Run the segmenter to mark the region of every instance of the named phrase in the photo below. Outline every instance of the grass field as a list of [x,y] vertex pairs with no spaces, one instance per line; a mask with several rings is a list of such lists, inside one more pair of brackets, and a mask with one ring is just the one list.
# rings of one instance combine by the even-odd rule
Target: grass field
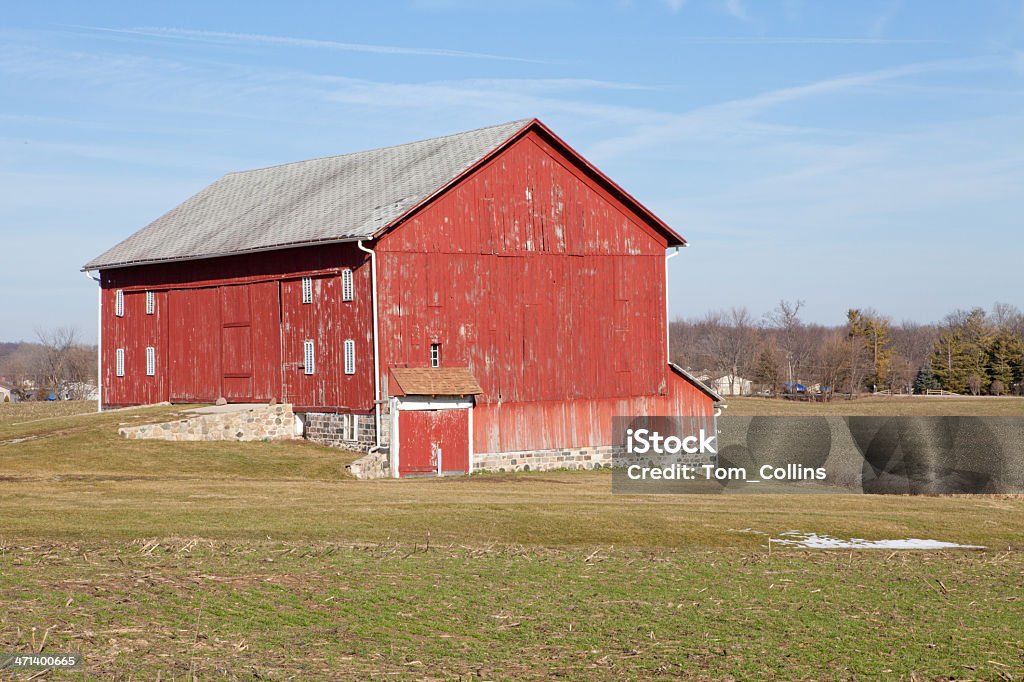
[[[1021,679],[1024,673],[1024,498],[740,495],[613,497],[607,472],[561,472],[430,480],[358,482],[346,477],[342,465],[356,455],[303,443],[174,443],[126,441],[115,436],[117,424],[173,416],[173,407],[69,416],[19,412],[18,405],[0,410],[0,650],[43,651],[84,653],[87,673],[46,673],[45,679],[729,679]],[[929,552],[769,549],[766,537],[744,529],[773,534],[796,530],[872,539],[918,537],[985,545],[987,550]]]
[[752,397],[727,397],[725,414],[745,416],[982,416],[1015,416],[1024,417],[1024,398],[1020,397],[904,396],[877,397],[865,396],[855,400],[837,399],[826,403]]

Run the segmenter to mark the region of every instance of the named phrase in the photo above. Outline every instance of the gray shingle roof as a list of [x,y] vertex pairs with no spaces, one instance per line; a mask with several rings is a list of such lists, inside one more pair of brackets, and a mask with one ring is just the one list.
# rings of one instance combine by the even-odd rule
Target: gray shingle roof
[[347,239],[370,238],[463,172],[530,123],[529,119],[387,148],[310,160],[227,175],[85,265],[85,270],[164,261],[192,259]]

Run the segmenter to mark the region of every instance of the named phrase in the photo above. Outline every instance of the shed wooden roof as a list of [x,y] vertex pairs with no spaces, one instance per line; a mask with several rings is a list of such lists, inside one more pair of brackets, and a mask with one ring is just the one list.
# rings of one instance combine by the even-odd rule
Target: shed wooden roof
[[670,368],[675,372],[711,398],[716,402],[724,402],[723,397],[705,383],[699,378],[675,363],[669,362]]
[[483,393],[482,388],[468,368],[406,368],[392,367],[391,373],[396,383],[400,393],[405,395],[454,396],[477,395]]

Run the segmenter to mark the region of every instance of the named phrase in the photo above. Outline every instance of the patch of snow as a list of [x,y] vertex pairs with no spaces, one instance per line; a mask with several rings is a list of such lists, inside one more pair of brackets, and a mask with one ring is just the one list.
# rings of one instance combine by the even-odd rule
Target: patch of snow
[[780,534],[785,537],[768,539],[772,543],[812,549],[878,549],[911,550],[960,549],[984,549],[984,546],[963,544],[927,539],[908,538],[904,539],[878,540],[872,541],[858,538],[844,539],[837,538],[827,535],[797,531],[788,531]]

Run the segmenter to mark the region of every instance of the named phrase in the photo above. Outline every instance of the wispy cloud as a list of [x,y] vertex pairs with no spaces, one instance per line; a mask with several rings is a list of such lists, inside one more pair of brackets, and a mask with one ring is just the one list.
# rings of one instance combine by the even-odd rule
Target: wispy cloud
[[861,37],[833,37],[823,36],[819,37],[751,36],[695,36],[691,37],[676,38],[677,42],[697,44],[748,45],[901,45],[949,43],[951,41],[932,39],[892,39]]
[[872,22],[868,29],[868,35],[873,38],[881,38],[885,33],[889,25],[901,8],[902,3],[898,0],[896,0],[887,4],[884,9]]
[[730,16],[743,21],[749,21],[751,17],[747,9],[742,0],[724,0],[724,7]]
[[367,44],[260,34],[197,30],[167,27],[150,27],[116,28],[74,25],[69,28],[109,34],[172,40],[178,40],[221,44],[240,43],[270,46],[357,52],[376,54],[488,60],[534,63],[549,63],[539,59],[438,48],[404,47],[399,46]]
[[664,0],[664,3],[671,12],[676,13],[682,10],[685,5],[687,4],[687,0]]
[[682,138],[709,131],[730,129],[740,122],[748,121],[769,108],[814,96],[837,93],[879,83],[924,73],[962,71],[1005,66],[1005,60],[983,57],[933,61],[834,77],[796,86],[776,89],[752,96],[697,108],[686,113],[672,117],[669,121],[655,125],[641,125],[630,134],[606,141],[598,145],[594,153],[603,156],[617,156],[634,152],[639,148],[648,148],[675,142]]

